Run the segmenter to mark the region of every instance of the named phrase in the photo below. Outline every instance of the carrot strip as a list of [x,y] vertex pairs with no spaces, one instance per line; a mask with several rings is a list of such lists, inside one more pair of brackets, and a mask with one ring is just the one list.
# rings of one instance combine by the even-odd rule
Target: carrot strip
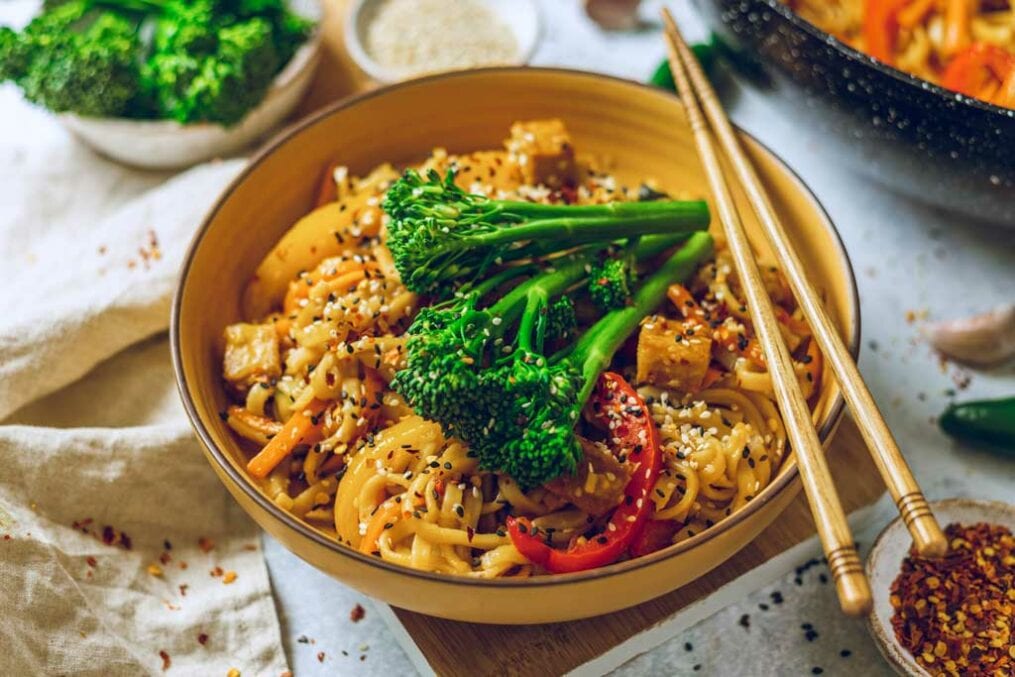
[[365,554],[372,554],[378,550],[378,542],[380,537],[388,524],[392,524],[399,516],[400,507],[398,503],[391,502],[381,505],[370,520],[365,533],[359,545],[359,551]]
[[292,452],[298,444],[313,444],[320,440],[322,427],[319,416],[327,406],[326,402],[314,398],[305,409],[294,413],[281,429],[247,465],[248,472],[256,478],[263,479]]
[[234,419],[242,425],[244,425],[261,434],[267,436],[277,435],[280,431],[282,425],[276,421],[267,417],[256,414],[240,406],[232,405],[228,408],[228,419]]
[[702,310],[693,296],[687,288],[680,284],[672,284],[667,291],[667,295],[669,299],[680,313],[687,319],[692,319],[700,322],[704,320],[704,315]]
[[710,365],[707,369],[703,378],[699,389],[704,390],[708,388],[719,380],[723,375],[723,371]]
[[337,200],[337,186],[334,176],[336,169],[341,165],[337,162],[332,162],[326,169],[321,179],[318,190],[315,206],[319,207]]
[[926,16],[934,6],[936,0],[916,0],[909,5],[899,10],[897,16],[897,20],[900,27],[911,28],[920,23]]
[[942,50],[948,56],[953,56],[969,44],[971,31],[970,0],[947,0],[944,17],[944,35],[942,43]]

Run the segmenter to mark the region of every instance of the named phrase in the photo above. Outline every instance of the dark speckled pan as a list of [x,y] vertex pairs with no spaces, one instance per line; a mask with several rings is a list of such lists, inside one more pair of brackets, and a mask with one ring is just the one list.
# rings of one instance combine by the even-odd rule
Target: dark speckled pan
[[783,95],[775,98],[782,107],[807,110],[806,120],[828,137],[828,146],[822,149],[831,162],[844,162],[898,191],[927,202],[991,222],[1015,227],[1015,112],[965,97],[891,68],[847,46],[802,19],[776,0],[695,0],[708,24],[732,45],[757,54],[766,65],[774,90]]

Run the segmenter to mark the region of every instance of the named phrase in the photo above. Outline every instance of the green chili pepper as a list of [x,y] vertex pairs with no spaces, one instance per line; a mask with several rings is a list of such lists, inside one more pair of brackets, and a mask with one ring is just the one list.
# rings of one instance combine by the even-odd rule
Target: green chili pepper
[[960,440],[975,443],[985,443],[1007,453],[1015,454],[1015,396],[1001,399],[973,401],[950,405],[940,417],[939,424],[944,432]]
[[[707,75],[711,76],[716,57],[715,36],[706,43],[696,43],[690,47]],[[649,84],[668,90],[675,90],[676,86],[670,68],[668,60],[664,59],[658,66],[649,79]]]

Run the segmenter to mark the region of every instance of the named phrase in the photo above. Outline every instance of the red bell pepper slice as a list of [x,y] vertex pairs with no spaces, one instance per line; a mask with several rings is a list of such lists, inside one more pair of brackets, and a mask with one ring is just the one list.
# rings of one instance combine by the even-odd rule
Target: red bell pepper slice
[[898,13],[910,0],[867,0],[863,18],[862,33],[865,42],[866,52],[871,56],[889,65],[894,64],[894,50],[899,28]]
[[941,82],[944,87],[971,97],[977,97],[987,78],[993,77],[1003,85],[993,103],[1010,106],[1015,105],[1012,94],[1009,90],[1015,65],[1015,55],[998,46],[984,43],[975,43],[956,55],[949,63],[943,74]]
[[661,520],[649,519],[630,547],[630,553],[632,557],[640,557],[665,548],[673,543],[673,538],[680,529],[681,524],[673,520]]
[[551,547],[526,517],[509,517],[506,522],[512,542],[527,559],[552,573],[568,573],[591,569],[615,562],[626,552],[644,527],[653,508],[650,494],[658,478],[661,466],[661,454],[658,430],[649,415],[647,406],[631,385],[618,374],[606,371],[600,377],[591,399],[595,420],[607,429],[614,453],[623,452],[632,467],[632,474],[621,501],[601,534],[561,550]]

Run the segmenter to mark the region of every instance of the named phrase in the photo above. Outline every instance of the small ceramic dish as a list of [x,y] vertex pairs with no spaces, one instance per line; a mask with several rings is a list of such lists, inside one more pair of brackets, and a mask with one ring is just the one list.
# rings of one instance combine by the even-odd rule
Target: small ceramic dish
[[[412,74],[404,73],[381,64],[371,57],[366,48],[366,33],[370,22],[382,0],[353,0],[349,5],[344,24],[344,39],[346,48],[352,59],[366,74],[379,83],[386,84],[412,78]],[[514,35],[518,50],[515,58],[508,63],[491,65],[513,66],[526,64],[532,56],[539,38],[541,21],[539,12],[534,0],[482,0],[493,13]]]
[[[182,124],[173,120],[137,120],[122,118],[90,118],[66,113],[57,116],[61,123],[78,138],[99,153],[123,164],[146,169],[180,169],[217,157],[224,157],[241,151],[278,127],[295,109],[310,86],[321,55],[321,32],[318,26],[274,79],[263,100],[238,123],[229,127],[213,123]],[[293,10],[303,16],[317,21],[321,20],[321,9],[316,0],[292,1]]]
[[[866,567],[874,598],[874,607],[868,618],[868,627],[885,659],[897,674],[914,677],[927,677],[928,673],[918,664],[914,658],[897,640],[891,622],[893,611],[890,601],[890,587],[898,574],[911,546],[911,538],[901,518],[896,518],[878,536],[867,559]],[[953,523],[968,525],[983,522],[997,524],[1015,530],[1015,505],[998,502],[956,498],[934,502],[929,505],[942,528]]]
[[[219,414],[229,402],[221,377],[221,337],[225,326],[240,320],[243,291],[260,261],[313,203],[322,170],[337,159],[359,174],[385,161],[400,165],[419,161],[439,145],[453,152],[498,147],[513,121],[558,117],[566,123],[576,147],[591,156],[610,159],[611,172],[624,184],[654,177],[663,189],[697,195],[709,194],[678,99],[661,89],[591,73],[526,67],[463,71],[404,82],[339,102],[289,128],[262,150],[224,192],[196,234],[182,269],[171,321],[172,356],[184,404],[212,467],[245,511],[282,544],[313,565],[362,592],[395,606],[445,618],[486,623],[543,623],[578,619],[636,605],[688,583],[724,562],[771,524],[795,497],[800,487],[796,461],[791,455],[768,484],[740,511],[688,539],[649,555],[584,572],[528,578],[481,579],[408,569],[350,548],[279,507],[245,473],[247,454]],[[832,223],[808,189],[770,150],[742,134],[746,148],[800,254],[814,283],[822,287],[828,310],[854,355],[859,341],[859,309],[852,268]],[[843,411],[843,400],[833,377],[823,377],[815,414],[821,439],[828,441]],[[770,254],[763,234],[743,195],[736,196],[753,244]]]

